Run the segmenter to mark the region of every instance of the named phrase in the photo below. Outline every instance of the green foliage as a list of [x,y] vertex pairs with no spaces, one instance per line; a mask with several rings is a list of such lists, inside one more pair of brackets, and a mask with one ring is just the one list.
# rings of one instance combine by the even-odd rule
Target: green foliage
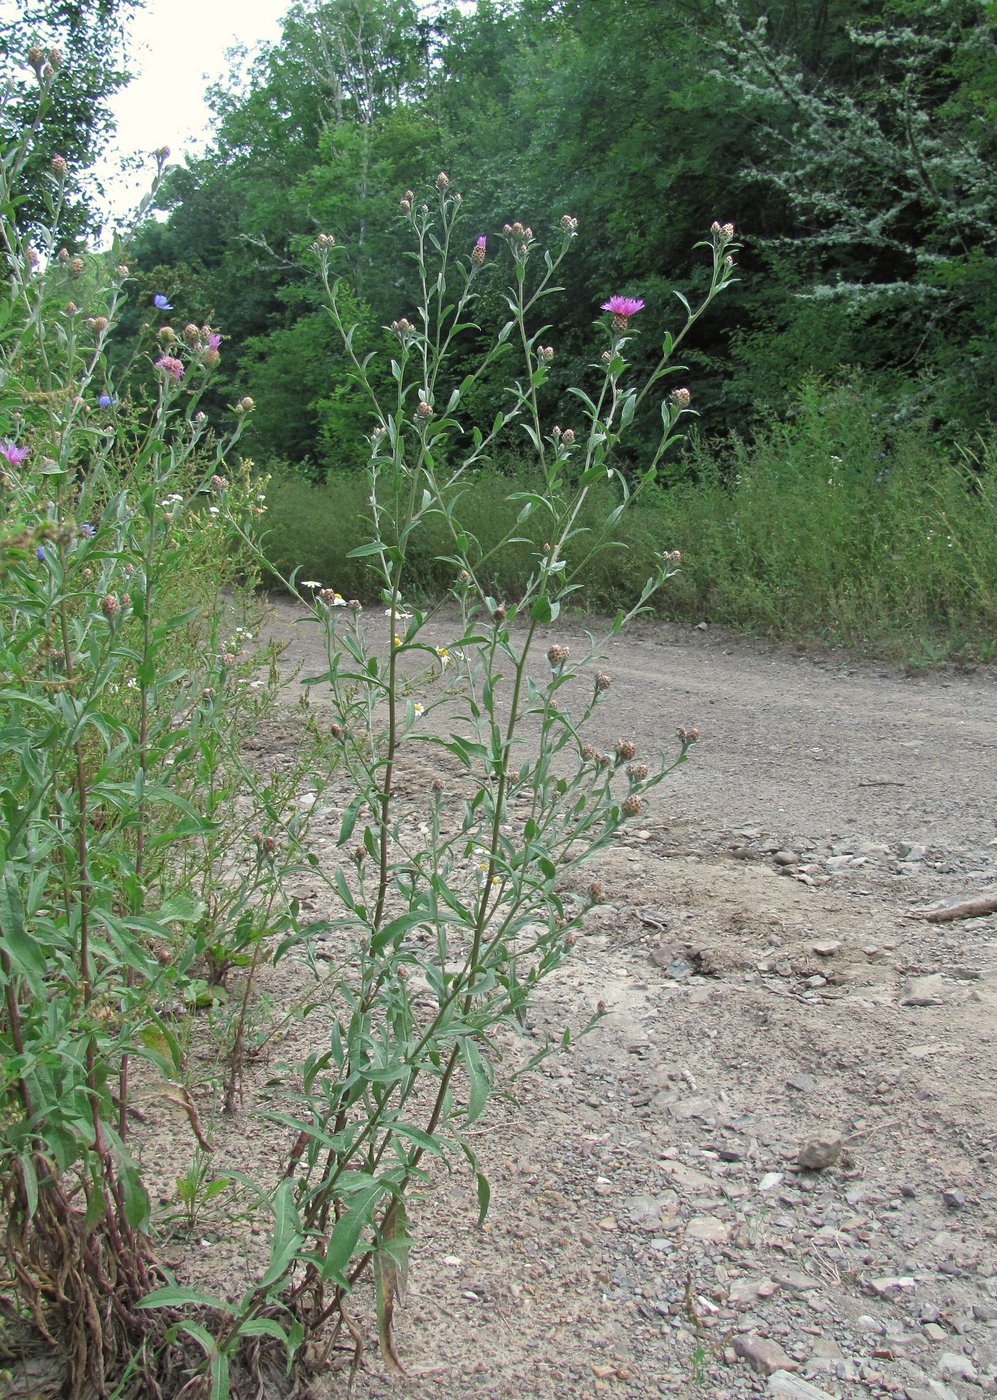
[[873,395],[855,381],[834,387],[818,381],[808,384],[793,419],[693,452],[691,480],[675,487],[664,496],[662,528],[683,552],[683,568],[668,596],[670,613],[692,620],[709,619],[771,636],[819,644],[840,644],[898,659],[930,653],[936,661],[987,659],[997,635],[997,575],[993,547],[997,522],[997,449],[992,439],[978,441],[972,450],[938,447],[922,427],[898,425]]
[[[366,535],[352,552],[376,580],[377,605],[368,612],[318,580],[284,579],[324,644],[325,664],[305,680],[334,712],[321,729],[303,704],[297,755],[290,764],[249,766],[242,745],[274,708],[275,659],[255,644],[251,592],[266,485],[236,452],[255,405],[242,395],[217,436],[201,408],[227,347],[194,305],[197,274],[155,294],[178,327],[140,320],[132,363],[107,355],[133,280],[119,250],[77,261],[59,251],[59,226],[41,230],[35,259],[9,215],[16,199],[17,155],[0,164],[0,247],[9,273],[0,318],[0,810],[0,1186],[10,1310],[62,1348],[67,1398],[297,1393],[311,1381],[315,1355],[358,1333],[350,1317],[357,1280],[373,1274],[382,1352],[397,1365],[391,1333],[411,1238],[406,1203],[434,1160],[471,1168],[480,1221],[491,1195],[472,1131],[494,1089],[497,1027],[522,1025],[533,988],[562,962],[599,887],[579,895],[575,872],[642,808],[674,764],[636,762],[632,742],[602,755],[580,737],[611,681],[595,668],[597,645],[573,659],[552,628],[653,478],[689,407],[685,388],[663,395],[674,350],[733,277],[733,232],[716,224],[700,247],[706,290],[642,375],[629,363],[639,305],[620,300],[599,325],[593,370],[574,391],[573,429],[550,424],[543,395],[552,360],[541,315],[575,239],[576,220],[564,215],[549,249],[518,222],[506,234],[507,287],[488,301],[498,313],[474,371],[456,371],[494,267],[443,173],[422,199],[406,194],[391,239],[409,243],[414,312],[370,340],[354,320],[365,304],[331,269],[353,255],[323,232],[308,247],[356,401],[368,404]],[[153,1098],[181,1110],[197,1148],[175,1182],[180,1219],[189,1229],[237,1182],[252,1212],[272,1219],[269,1259],[237,1297],[215,1297],[172,1277],[156,1262],[155,1241],[178,1213],[158,1220],[132,1122],[136,1102]],[[222,1059],[203,1082],[209,1113],[239,1114],[245,1064],[289,1018],[314,1016],[312,1049],[282,1072],[290,1093],[251,1110],[281,1145],[273,1180],[213,1170],[186,1057],[199,1012]],[[477,468],[525,440],[541,489],[479,500]],[[266,1022],[273,1005],[255,996],[260,969],[293,956],[310,975],[304,1004]],[[639,409],[657,403],[658,443],[642,478],[629,484],[614,463]],[[307,817],[336,781],[341,859],[310,849]],[[465,419],[465,397],[502,366],[506,406],[482,426]],[[423,579],[448,578],[456,607],[449,626],[409,606]],[[406,766],[420,750],[445,774],[419,794],[419,827],[399,787]],[[507,607],[492,594],[505,549],[523,550],[529,576]],[[673,573],[674,557],[656,550],[634,606],[610,625],[614,636]],[[324,915],[306,923],[292,889],[303,874],[324,886]],[[340,433],[349,401],[317,400]],[[480,539],[495,507],[507,520],[494,545]],[[451,717],[434,733],[421,718],[438,705]],[[696,737],[680,731],[676,763]]]
[[[124,29],[130,14],[142,0],[103,0],[97,5],[50,0],[31,0],[16,7],[15,18],[0,20],[0,68],[9,79],[0,111],[0,149],[9,150],[29,127],[34,133],[33,143],[23,150],[24,162],[17,206],[12,215],[24,231],[47,222],[43,191],[47,184],[53,158],[59,156],[67,163],[64,184],[67,208],[61,223],[63,238],[70,241],[93,229],[92,212],[87,209],[87,172],[114,129],[108,100],[127,82],[124,54]],[[59,70],[58,82],[49,81],[52,70]]]

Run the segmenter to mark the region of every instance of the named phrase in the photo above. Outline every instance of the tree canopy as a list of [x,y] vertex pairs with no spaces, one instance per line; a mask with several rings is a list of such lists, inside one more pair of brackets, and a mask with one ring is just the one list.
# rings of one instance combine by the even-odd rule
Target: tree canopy
[[356,461],[362,430],[350,382],[334,351],[299,253],[322,230],[342,243],[364,336],[374,344],[386,324],[406,311],[409,272],[398,241],[399,194],[447,169],[488,238],[518,217],[540,232],[570,211],[583,234],[555,307],[557,359],[547,391],[556,398],[583,366],[591,320],[610,293],[641,295],[666,326],[677,286],[694,291],[703,271],[690,250],[715,219],[733,222],[746,244],[741,287],[687,350],[698,405],[714,431],[786,409],[806,375],[838,376],[847,365],[877,385],[893,413],[920,415],[935,428],[980,426],[992,409],[997,367],[997,71],[994,0],[828,0],[763,7],[757,0],[479,0],[473,7],[378,0],[298,0],[286,15],[282,40],[213,92],[216,127],[208,154],[171,173],[162,191],[167,220],[140,233],[132,262],[192,317],[212,316],[229,338],[228,373],[262,405],[254,425],[258,449],[324,470]]

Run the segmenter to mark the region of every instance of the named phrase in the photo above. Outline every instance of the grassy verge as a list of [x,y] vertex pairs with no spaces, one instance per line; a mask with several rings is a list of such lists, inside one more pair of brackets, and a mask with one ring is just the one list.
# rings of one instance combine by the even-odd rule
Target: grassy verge
[[[633,602],[660,551],[678,548],[683,553],[683,568],[662,596],[659,611],[673,620],[707,620],[761,636],[814,645],[836,645],[921,666],[991,661],[997,653],[997,440],[942,446],[915,429],[898,431],[848,392],[813,387],[805,395],[796,418],[743,437],[694,447],[684,460],[682,480],[650,491],[613,549],[586,571],[575,599],[580,608],[608,611]],[[292,478],[272,482],[267,520],[269,554],[287,573],[294,569],[368,602],[370,590],[363,561],[346,557],[362,536],[367,488],[362,475],[333,476],[320,488]],[[538,486],[512,464],[482,469],[468,486],[465,515],[484,552],[489,548],[503,497]],[[489,564],[494,596],[514,598],[521,589],[544,526],[536,516],[522,529],[523,542],[507,548]],[[436,557],[449,551],[443,528],[428,532],[414,564],[414,591],[433,597],[451,586],[451,570]],[[609,486],[588,504],[592,529],[606,516]]]

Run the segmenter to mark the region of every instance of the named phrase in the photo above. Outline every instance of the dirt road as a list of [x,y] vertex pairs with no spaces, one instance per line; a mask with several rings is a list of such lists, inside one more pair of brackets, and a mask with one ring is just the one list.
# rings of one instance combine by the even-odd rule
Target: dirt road
[[[399,1346],[413,1373],[404,1393],[430,1397],[700,1396],[885,1397],[943,1400],[997,1392],[997,1251],[995,1247],[997,916],[935,925],[916,915],[927,906],[997,889],[997,685],[994,673],[908,677],[869,664],[765,653],[713,634],[644,623],[606,650],[613,685],[592,741],[634,738],[642,755],[669,746],[679,723],[701,730],[694,753],[597,867],[609,902],[590,916],[571,962],[542,987],[525,1040],[508,1039],[503,1051],[514,1066],[544,1031],[582,1023],[601,999],[610,1011],[590,1036],[549,1062],[519,1090],[519,1108],[497,1098],[481,1131],[481,1155],[494,1191],[487,1228],[474,1231],[470,1181],[441,1176],[417,1203],[410,1290]],[[316,668],[310,632],[286,627],[294,611],[280,603],[275,627],[288,641],[288,660]],[[384,1396],[396,1387],[375,1357],[357,1393]],[[798,1153],[813,1139],[810,1160],[830,1165],[801,1171]]]

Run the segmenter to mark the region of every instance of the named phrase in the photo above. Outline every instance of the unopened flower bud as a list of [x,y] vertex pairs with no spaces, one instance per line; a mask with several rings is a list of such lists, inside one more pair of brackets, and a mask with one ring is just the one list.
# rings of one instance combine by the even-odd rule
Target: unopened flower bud
[[444,790],[444,781],[438,776],[432,780],[431,789],[437,795],[441,794]]
[[605,899],[605,893],[604,888],[599,881],[593,881],[590,885],[588,891],[589,898],[592,903],[602,903]]
[[50,166],[52,173],[59,179],[64,179],[68,172],[68,166],[64,157],[60,154],[56,154],[51,159]]
[[171,156],[171,150],[169,146],[165,145],[155,150],[154,155],[156,160],[161,165]]
[[689,728],[681,727],[677,730],[677,734],[682,744],[692,744],[698,741],[699,736],[699,732],[697,728]]
[[647,779],[649,772],[647,764],[629,764],[626,770],[627,775],[633,782],[641,782]]
[[537,353],[538,362],[549,364],[554,359],[554,348],[549,347],[539,347]]
[[52,70],[57,70],[61,67],[63,60],[63,56],[60,49],[53,47],[48,51],[48,63]]
[[93,333],[98,335],[103,333],[107,328],[108,322],[106,317],[100,316],[98,317],[92,317],[87,319],[86,324],[87,328]]
[[691,391],[687,388],[684,387],[673,390],[670,396],[671,402],[681,409],[687,407],[691,400]]
[[484,263],[486,256],[486,236],[479,236],[471,253],[471,261],[473,265],[479,267]]
[[25,256],[28,269],[32,271],[38,266],[40,259],[37,251],[32,245],[28,245]]
[[72,301],[66,303],[64,311],[67,316],[73,316],[77,314],[79,309]]
[[416,408],[415,413],[416,418],[427,422],[434,414],[433,406],[424,400],[420,400]]
[[45,55],[44,51],[40,46],[32,45],[28,51],[28,62],[36,71],[40,69],[45,59]]
[[441,171],[437,175],[435,183],[438,190],[442,191],[448,188],[450,184],[450,180],[448,176],[445,172]]
[[83,273],[85,266],[83,259],[78,256],[73,256],[67,264],[67,270],[70,276],[74,278],[79,277]]
[[129,277],[129,267],[123,263],[117,265],[115,269],[116,274],[123,279]]
[[623,801],[621,810],[624,817],[632,817],[636,816],[641,812],[643,804],[641,798],[635,794],[630,794]]
[[173,329],[170,325],[165,325],[160,328],[158,332],[158,339],[162,344],[169,345],[175,342],[177,338]]
[[213,488],[217,490],[223,490],[227,488],[228,482],[226,478],[218,474],[213,474],[210,480],[210,483]]
[[334,246],[336,241],[334,236],[328,233],[323,232],[318,235],[315,241],[319,248],[328,248]]
[[570,654],[570,648],[561,644],[555,643],[550,646],[547,652],[547,659],[552,671],[556,671],[562,668],[567,661]]
[[681,551],[677,550],[666,552],[663,556],[664,562],[671,567],[679,567],[682,557]]
[[562,442],[567,446],[572,446],[575,442],[575,435],[573,430],[569,428],[563,431],[561,438]]
[[111,620],[118,614],[120,607],[117,597],[112,594],[106,594],[101,601],[101,610],[107,619]]
[[250,396],[245,396],[237,402],[235,408],[237,413],[250,413],[255,407],[254,401]]
[[615,747],[617,760],[619,762],[626,762],[634,758],[636,753],[636,744],[631,740],[618,739]]
[[366,858],[367,852],[363,846],[358,846],[354,848],[352,853],[353,859],[358,866],[360,866]]
[[591,743],[585,743],[581,749],[581,756],[584,761],[593,761],[597,756],[597,751]]
[[595,683],[595,687],[597,691],[605,691],[610,689],[612,682],[610,676],[603,672],[599,671],[595,675],[594,679]]
[[183,333],[183,337],[186,343],[192,347],[196,347],[200,345],[201,336],[199,328],[194,323],[188,323],[184,328]]
[[577,218],[568,214],[563,214],[560,220],[560,227],[566,232],[573,232],[577,230],[578,222]]
[[504,606],[499,605],[494,608],[492,615],[495,622],[501,622],[505,620],[507,613]]

